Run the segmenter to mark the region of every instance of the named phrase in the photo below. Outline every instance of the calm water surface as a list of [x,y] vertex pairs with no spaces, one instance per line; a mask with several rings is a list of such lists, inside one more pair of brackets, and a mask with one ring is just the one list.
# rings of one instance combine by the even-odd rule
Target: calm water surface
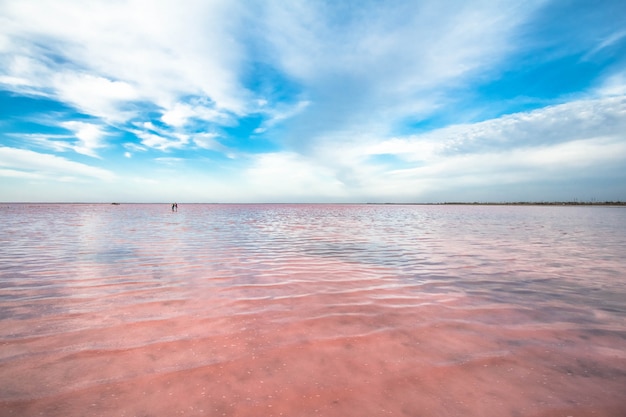
[[613,207],[408,206],[372,205],[181,205],[175,214],[168,205],[3,204],[0,213],[0,416],[417,416],[543,417],[626,416],[626,208]]

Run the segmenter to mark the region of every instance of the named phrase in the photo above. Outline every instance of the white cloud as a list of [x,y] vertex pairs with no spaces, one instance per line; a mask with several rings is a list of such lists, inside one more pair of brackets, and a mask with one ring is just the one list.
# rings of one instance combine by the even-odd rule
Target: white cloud
[[96,150],[105,146],[103,139],[107,134],[101,126],[92,123],[77,121],[67,121],[61,123],[61,126],[74,132],[74,134],[79,141],[77,145],[73,146],[73,149],[78,153],[94,157],[98,157]]
[[603,38],[591,51],[586,54],[584,58],[588,59],[592,57],[592,55],[596,54],[607,48],[609,48],[615,45],[621,41],[626,37],[626,30],[618,30],[618,31],[611,33]]
[[535,147],[613,135],[617,137],[626,131],[626,95],[589,100],[581,100],[528,112],[512,114],[499,118],[473,124],[455,125],[424,134],[400,138],[394,138],[369,146],[363,152],[367,154],[391,154],[410,161],[428,161],[435,157],[446,157],[455,155],[488,152],[504,149],[527,149]]
[[288,104],[278,104],[275,108],[264,111],[269,117],[260,127],[256,129],[255,133],[263,133],[283,121],[291,118],[303,112],[312,103],[308,100],[301,100],[292,105]]
[[[489,188],[541,183],[547,181],[565,183],[570,183],[593,178],[602,178],[603,174],[601,167],[618,167],[626,164],[626,143],[614,138],[596,138],[552,145],[547,145],[525,150],[518,149],[494,151],[481,153],[455,156],[436,160],[429,164],[407,169],[387,171],[382,178],[380,195],[386,195],[382,186],[386,185],[388,195],[398,197],[404,189],[407,195],[414,196],[434,194],[461,195],[464,189]],[[511,188],[509,194],[514,195],[516,188]]]
[[48,177],[43,173],[23,171],[11,169],[4,169],[0,168],[0,177],[11,178],[29,179],[34,180],[46,179]]
[[0,54],[0,82],[3,88],[24,95],[49,97],[54,96],[54,92],[51,88],[51,83],[52,71],[43,63],[38,61],[36,57],[25,56],[21,46],[15,46],[16,51],[8,50]]
[[187,120],[195,115],[195,113],[191,107],[187,105],[177,103],[173,108],[167,111],[162,115],[161,120],[165,123],[171,126],[178,127],[184,126],[187,122]]
[[203,149],[212,150],[226,153],[227,151],[226,147],[223,146],[217,139],[220,135],[213,133],[204,133],[198,134],[193,136],[193,142],[199,147]]
[[362,200],[374,195],[379,200],[399,201],[420,200],[420,196],[461,195],[465,187],[487,187],[499,184],[522,184],[534,181],[570,181],[574,179],[595,178],[626,164],[626,96],[577,101],[528,112],[514,114],[474,124],[455,125],[419,135],[382,139],[370,135],[338,140],[335,145],[316,148],[300,167],[312,173],[321,172],[341,183],[354,199]]
[[19,134],[11,134],[11,136],[19,138],[25,142],[45,149],[57,152],[63,152],[73,150],[73,144],[71,139],[75,138],[71,135],[35,134],[27,134],[21,133]]
[[118,122],[130,117],[124,104],[129,101],[150,102],[168,111],[184,96],[204,96],[210,98],[216,109],[237,114],[246,114],[250,94],[239,82],[238,77],[243,56],[242,48],[236,35],[240,23],[242,6],[230,2],[189,0],[183,6],[171,1],[154,1],[135,0],[119,2],[99,1],[79,3],[69,0],[25,0],[17,2],[5,2],[0,6],[5,37],[2,50],[3,82],[23,90],[26,86],[38,92],[63,100],[90,114]]
[[[544,2],[539,0],[513,6],[509,1],[439,2],[433,0],[401,2],[390,7],[383,2],[366,2],[355,8],[332,2],[289,1],[271,0],[259,3],[218,0],[190,0],[180,4],[164,0],[140,0],[75,2],[71,0],[24,0],[0,3],[0,81],[2,88],[25,95],[42,95],[60,101],[94,118],[68,121],[60,125],[73,132],[76,141],[65,135],[21,135],[32,144],[57,152],[75,151],[96,158],[108,132],[123,130],[135,135],[141,143],[123,137],[126,159],[136,152],[168,152],[167,156],[178,157],[177,150],[217,151],[234,159],[228,163],[244,172],[237,187],[215,188],[260,199],[301,198],[314,194],[331,198],[417,194],[462,184],[482,185],[495,178],[513,182],[548,174],[558,178],[624,160],[622,143],[626,129],[626,77],[617,65],[604,73],[610,75],[593,91],[600,99],[578,101],[471,124],[460,124],[470,118],[454,115],[457,124],[418,135],[399,135],[407,119],[418,122],[437,112],[455,108],[456,92],[474,88],[476,79],[486,82],[501,71],[500,64],[524,47],[533,22],[528,20]],[[245,142],[244,136],[229,142],[228,134],[244,135],[250,132],[270,141],[277,152],[251,156],[223,144]],[[623,30],[598,38],[588,58],[611,52],[625,37]],[[24,177],[42,175],[47,170],[3,165],[4,174]],[[42,158],[50,165],[77,170],[94,168],[49,155]],[[159,159],[160,163],[184,162],[180,159]],[[34,161],[35,153],[15,155]],[[233,129],[239,118],[243,134]],[[205,170],[220,164],[206,164]]]
[[305,87],[306,99],[310,102],[305,111],[295,114],[287,122],[287,143],[299,152],[310,152],[312,142],[320,142],[320,146],[333,146],[335,139],[328,132],[340,130],[343,136],[355,136],[367,132],[387,137],[390,128],[407,117],[418,120],[456,100],[453,91],[474,77],[497,73],[499,64],[513,51],[522,25],[542,2],[536,1],[513,7],[509,2],[474,2],[470,3],[408,2],[393,7],[363,6],[357,13],[331,5],[304,1],[286,3],[275,1],[269,4],[260,22],[259,36],[264,39],[269,61]]
[[31,176],[44,177],[48,179],[59,180],[70,178],[78,180],[82,180],[86,177],[94,179],[106,180],[106,181],[115,179],[116,175],[109,170],[87,165],[54,155],[40,153],[28,150],[6,147],[0,147],[0,167],[4,167],[10,171],[22,173],[22,175]]
[[596,89],[596,94],[602,96],[626,96],[626,70],[614,73],[602,80],[602,84]]
[[56,92],[57,98],[87,114],[95,116],[111,122],[122,122],[132,117],[132,113],[124,110],[125,103],[139,98],[137,91],[129,83],[122,81],[115,81],[99,76],[73,72],[63,72],[52,75],[51,84]]
[[254,158],[253,163],[245,172],[243,176],[249,189],[247,190],[253,200],[264,201],[280,201],[285,195],[289,195],[292,201],[313,195],[330,198],[336,198],[345,193],[344,185],[334,177],[332,170],[311,160],[305,158],[297,154],[288,152],[261,154]]
[[411,160],[428,160],[441,153],[445,148],[445,143],[434,140],[413,140],[409,138],[393,138],[365,147],[365,154],[372,155],[396,155]]
[[[139,119],[145,127],[133,131],[146,147],[163,151],[183,148],[191,142],[181,136],[197,121],[221,125],[233,125],[233,117],[258,112],[267,118],[253,133],[263,134],[280,124],[286,124],[285,141],[292,150],[307,153],[319,142],[326,146],[327,132],[341,130],[345,137],[366,131],[385,136],[389,125],[404,117],[426,115],[447,100],[443,91],[505,56],[518,25],[535,7],[533,2],[520,9],[505,3],[480,2],[452,7],[435,2],[408,3],[397,7],[364,7],[354,16],[344,15],[341,7],[303,1],[288,2],[271,1],[260,5],[243,5],[238,2],[189,0],[183,7],[168,1],[151,2],[136,0],[111,3],[103,0],[77,4],[69,0],[26,0],[2,5],[6,34],[4,61],[10,63],[2,76],[15,89],[29,89],[61,100],[82,111],[116,125],[131,120],[136,127]],[[270,93],[256,95],[247,89],[244,74],[251,62],[260,58],[281,76],[300,84],[306,93],[293,92],[286,103],[276,102]],[[160,112],[164,128],[146,120],[146,109]],[[93,155],[95,146],[84,145],[79,151]],[[201,139],[197,145],[206,148]]]
[[[276,104],[247,90],[243,77],[250,60],[259,57],[281,70],[285,76],[303,83],[311,93],[310,111],[304,112],[307,118],[333,124],[338,120],[361,124],[369,118],[357,117],[359,109],[367,108],[378,117],[403,117],[407,112],[426,111],[437,106],[433,89],[455,84],[461,78],[502,57],[516,28],[533,9],[534,3],[512,8],[509,3],[475,2],[470,5],[431,2],[409,3],[397,7],[362,6],[357,17],[345,15],[340,6],[302,1],[285,2],[273,1],[258,5],[235,2],[189,0],[182,6],[173,2],[134,0],[112,3],[104,0],[79,3],[69,0],[24,0],[17,2],[6,2],[1,6],[5,33],[3,80],[15,88],[26,88],[63,100],[89,114],[117,123],[133,118],[137,109],[128,103],[149,103],[163,111],[162,120],[170,126],[181,128],[192,118],[218,123],[231,123],[228,114],[241,115],[259,111],[271,115]],[[208,99],[211,104],[200,105],[186,102],[188,97]],[[278,111],[275,120],[279,120],[296,115]]]
[[128,142],[123,144],[123,146],[127,149],[134,152],[143,152],[147,151],[147,148],[143,146],[130,142]]
[[377,82],[370,85],[363,83],[361,87],[395,94],[446,82],[500,58],[509,48],[508,41],[525,18],[539,2],[526,3],[523,7],[516,7],[506,2],[475,2],[469,3],[409,2],[391,7],[362,7],[357,16],[341,15],[343,8],[302,1],[286,3],[274,0],[269,7],[263,33],[277,58],[288,73],[302,79],[326,82],[330,78],[348,74],[357,79]]
[[161,120],[163,122],[170,126],[177,128],[183,127],[189,123],[190,119],[195,119],[213,122],[220,122],[220,124],[228,124],[228,122],[231,118],[226,113],[204,105],[193,105],[177,102],[171,108],[164,110]]
[[50,134],[28,133],[15,133],[9,135],[21,139],[25,142],[39,147],[57,152],[62,152],[73,151],[77,153],[93,157],[98,158],[97,150],[107,146],[104,139],[108,134],[103,126],[93,123],[78,121],[62,121],[57,125],[72,132],[72,134]]
[[232,157],[234,153],[223,145],[216,139],[219,135],[215,133],[205,132],[201,133],[189,134],[182,133],[159,127],[150,122],[146,122],[138,125],[137,129],[131,130],[137,137],[141,139],[141,146],[131,143],[124,144],[126,148],[136,151],[144,151],[149,148],[164,151],[170,151],[184,148],[191,144],[195,144],[198,148],[210,150],[227,154],[227,156]]
[[155,158],[155,161],[161,164],[169,166],[174,166],[183,164],[186,161],[182,158],[170,157],[157,157],[159,158]]
[[188,137],[168,138],[154,133],[142,131],[134,131],[135,135],[141,139],[141,144],[146,147],[164,151],[183,148],[188,142]]

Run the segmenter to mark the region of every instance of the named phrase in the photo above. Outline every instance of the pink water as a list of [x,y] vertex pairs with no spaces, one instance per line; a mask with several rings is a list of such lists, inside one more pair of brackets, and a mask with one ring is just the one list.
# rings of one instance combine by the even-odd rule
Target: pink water
[[173,214],[168,205],[65,205],[3,204],[0,215],[0,416],[418,416],[543,417],[626,416],[626,209],[613,207],[407,206],[383,205],[183,205]]

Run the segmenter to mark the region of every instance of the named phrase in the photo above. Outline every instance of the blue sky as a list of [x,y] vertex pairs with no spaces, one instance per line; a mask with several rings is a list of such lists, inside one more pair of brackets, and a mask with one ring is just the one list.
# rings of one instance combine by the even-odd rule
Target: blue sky
[[385,202],[626,200],[626,4],[623,0],[521,1],[332,1],[136,0],[132,1],[0,0],[0,201],[105,202]]

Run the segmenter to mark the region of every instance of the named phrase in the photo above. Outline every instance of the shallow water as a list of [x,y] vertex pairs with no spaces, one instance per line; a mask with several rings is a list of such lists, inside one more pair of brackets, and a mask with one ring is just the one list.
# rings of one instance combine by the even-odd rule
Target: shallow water
[[419,206],[381,205],[181,205],[174,214],[167,205],[0,204],[0,416],[394,416],[567,417],[626,416],[626,208],[613,207]]

